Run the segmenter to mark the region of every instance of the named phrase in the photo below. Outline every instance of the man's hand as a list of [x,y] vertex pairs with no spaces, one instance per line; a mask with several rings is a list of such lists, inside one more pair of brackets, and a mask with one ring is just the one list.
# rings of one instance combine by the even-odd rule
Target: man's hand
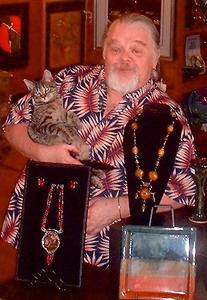
[[119,196],[119,202],[117,197],[113,198],[110,198],[96,197],[90,200],[89,205],[88,213],[87,226],[87,234],[92,235],[96,234],[102,230],[105,226],[110,225],[116,220],[119,220],[121,215],[121,218],[128,218],[130,215],[129,207],[128,196]]
[[89,205],[87,223],[87,234],[92,235],[96,234],[102,230],[105,226],[109,225],[116,219],[118,219],[117,198],[107,198],[97,197],[90,200]]
[[50,146],[48,145],[43,145],[32,141],[28,135],[27,128],[29,124],[21,123],[16,125],[12,124],[6,126],[5,131],[6,137],[9,143],[18,151],[24,156],[35,161],[46,162],[60,163],[71,164],[82,164],[78,160],[74,158],[74,154],[78,153],[79,149],[71,145],[65,144],[64,143]]
[[46,162],[61,163],[68,164],[72,164],[81,165],[81,162],[78,160],[74,158],[74,154],[78,153],[78,149],[75,147],[71,145],[63,144],[58,144],[56,145],[48,146],[44,145],[40,145],[39,148],[38,153],[39,151],[38,160],[39,161]]

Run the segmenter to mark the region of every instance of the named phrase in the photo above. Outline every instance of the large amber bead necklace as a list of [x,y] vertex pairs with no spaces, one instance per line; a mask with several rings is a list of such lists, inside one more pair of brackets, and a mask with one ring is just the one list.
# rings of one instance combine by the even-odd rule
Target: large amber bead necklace
[[[135,177],[139,179],[141,183],[138,190],[135,195],[135,199],[138,200],[137,199],[142,201],[142,211],[144,214],[146,207],[146,202],[150,200],[152,200],[155,204],[155,194],[152,189],[152,183],[158,180],[159,177],[158,170],[160,163],[161,159],[164,157],[165,153],[165,147],[167,142],[170,135],[174,130],[175,117],[176,117],[175,113],[171,112],[173,119],[171,124],[167,125],[166,130],[166,134],[164,138],[163,142],[161,146],[157,151],[157,157],[154,168],[146,174],[142,167],[140,166],[139,155],[140,150],[138,146],[137,145],[137,137],[136,133],[139,128],[139,126],[137,118],[132,122],[131,127],[133,134],[133,143],[132,152],[134,156],[136,169],[135,170]],[[146,180],[144,181],[143,179],[145,176]]]

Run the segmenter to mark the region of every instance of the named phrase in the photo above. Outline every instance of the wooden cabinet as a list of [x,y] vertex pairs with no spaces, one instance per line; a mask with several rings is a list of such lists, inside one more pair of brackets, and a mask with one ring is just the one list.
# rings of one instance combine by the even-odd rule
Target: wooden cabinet
[[1,126],[4,121],[9,109],[9,95],[11,91],[10,88],[10,84],[12,76],[10,72],[0,70],[0,124]]
[[[175,1],[171,0],[157,0],[155,1],[150,1],[151,4],[156,2],[156,7],[161,4],[161,12],[163,12],[163,17],[165,17],[164,30],[166,26],[171,26],[172,33],[171,40],[173,49],[171,57],[167,58],[163,56],[161,58],[161,73],[163,78],[167,85],[167,91],[170,96],[178,102],[182,101],[186,94],[195,89],[206,86],[207,82],[207,74],[199,75],[194,78],[186,80],[184,77],[183,69],[185,65],[185,48],[186,36],[194,34],[199,34],[203,35],[207,30],[207,23],[188,28],[186,22],[187,16],[190,12],[189,3],[193,3],[193,1],[187,0],[176,0],[175,2],[173,18],[174,20],[173,24],[168,24],[173,22],[168,18],[167,14],[165,10]],[[90,0],[86,0],[85,3],[85,26],[86,33],[85,36],[85,50],[84,63],[89,64],[94,64],[102,62],[101,47],[97,47],[94,41],[96,25],[96,9],[97,0]],[[132,6],[134,2],[140,3],[144,2],[146,4],[148,0],[131,1],[121,0],[117,2],[116,0],[98,0],[101,2],[107,2],[109,14],[111,10],[116,11],[117,6],[121,11],[123,3],[128,3],[128,10],[132,11]],[[202,50],[202,54],[207,64],[207,46],[204,46]],[[160,19],[159,11],[155,8],[155,13]],[[167,33],[164,37],[165,42],[168,37]],[[149,7],[152,9],[153,5]]]
[[8,152],[9,148],[9,146],[4,137],[4,132],[3,134],[2,126],[4,122],[9,109],[9,95],[11,91],[10,88],[10,83],[12,75],[9,72],[3,71],[0,70],[0,163],[4,157]]

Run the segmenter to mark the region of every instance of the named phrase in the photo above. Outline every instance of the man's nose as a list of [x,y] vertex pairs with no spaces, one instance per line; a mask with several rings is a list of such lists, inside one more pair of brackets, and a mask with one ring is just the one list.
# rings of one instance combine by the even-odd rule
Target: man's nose
[[122,60],[125,61],[130,61],[131,59],[131,57],[129,51],[124,50],[122,53]]

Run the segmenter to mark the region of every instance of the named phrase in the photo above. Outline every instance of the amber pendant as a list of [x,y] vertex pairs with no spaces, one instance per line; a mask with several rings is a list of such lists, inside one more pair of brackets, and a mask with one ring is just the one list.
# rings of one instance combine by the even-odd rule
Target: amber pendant
[[146,201],[144,199],[142,206],[142,213],[144,213],[146,208]]
[[152,185],[148,182],[143,182],[140,187],[140,189],[136,192],[135,199],[141,200],[142,202],[142,213],[144,213],[146,208],[146,202],[152,200],[154,203],[155,201],[154,192],[152,192]]
[[58,231],[54,229],[49,229],[47,230],[46,230],[44,235],[42,239],[42,246],[46,251],[48,253],[47,258],[47,264],[48,266],[52,264],[54,256],[54,254],[59,247],[60,245],[60,239],[58,233]]

